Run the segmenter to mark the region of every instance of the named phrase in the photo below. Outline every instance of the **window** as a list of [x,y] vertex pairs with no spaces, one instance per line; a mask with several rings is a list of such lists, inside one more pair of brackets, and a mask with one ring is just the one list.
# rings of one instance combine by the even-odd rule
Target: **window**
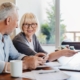
[[62,39],[62,40],[67,41],[80,41],[80,8],[79,10],[80,4],[79,5],[80,1],[80,0],[60,0],[60,9],[61,15],[60,16],[62,20],[60,23],[64,26],[63,27],[64,30],[61,35],[63,36]]
[[[19,8],[19,21],[21,17],[24,13],[29,12],[30,12],[34,13],[37,17],[39,21],[40,25],[39,29],[36,34],[37,34],[37,36],[40,42],[43,46],[43,48],[49,51],[53,51],[55,47],[54,45],[55,43],[55,0],[35,0],[35,3],[34,0],[23,0],[25,1],[16,0],[16,4]],[[16,30],[18,34],[20,31],[19,29]]]

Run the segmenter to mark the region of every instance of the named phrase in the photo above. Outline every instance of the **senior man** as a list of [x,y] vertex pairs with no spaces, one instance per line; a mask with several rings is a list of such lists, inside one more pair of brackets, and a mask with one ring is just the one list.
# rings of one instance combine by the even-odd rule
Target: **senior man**
[[5,71],[10,71],[10,62],[7,61],[12,60],[22,59],[23,61],[23,69],[35,69],[38,65],[43,63],[43,59],[39,57],[35,56],[27,56],[18,52],[13,45],[11,40],[9,36],[9,35],[14,29],[18,27],[18,15],[17,8],[14,4],[9,2],[4,2],[6,3],[2,3],[0,6],[0,73],[7,72]]

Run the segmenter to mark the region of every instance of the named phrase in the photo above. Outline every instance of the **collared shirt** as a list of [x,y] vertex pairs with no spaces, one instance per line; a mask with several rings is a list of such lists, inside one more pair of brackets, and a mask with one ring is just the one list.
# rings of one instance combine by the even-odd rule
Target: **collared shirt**
[[[9,36],[10,35],[4,35],[0,34],[0,72],[1,74],[3,70],[5,65],[6,64],[4,63],[9,61],[9,59],[14,60],[18,59],[22,59],[25,55],[18,52],[15,48]],[[2,41],[2,37],[4,40],[5,41]]]

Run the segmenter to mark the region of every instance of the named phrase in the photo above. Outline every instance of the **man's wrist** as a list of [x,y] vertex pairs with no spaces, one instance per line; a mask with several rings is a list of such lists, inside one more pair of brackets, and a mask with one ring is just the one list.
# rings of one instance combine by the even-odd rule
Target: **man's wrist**
[[21,59],[24,60],[28,57],[30,56],[25,56]]
[[24,70],[29,69],[28,58],[29,60],[30,56],[26,56],[22,58],[23,62],[23,68]]
[[28,64],[26,60],[23,60],[23,70],[29,69],[28,68]]

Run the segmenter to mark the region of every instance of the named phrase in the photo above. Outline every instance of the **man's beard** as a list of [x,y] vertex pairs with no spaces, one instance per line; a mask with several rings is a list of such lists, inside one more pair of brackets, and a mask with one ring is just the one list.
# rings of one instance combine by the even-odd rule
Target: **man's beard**
[[7,32],[3,35],[10,35],[12,33],[7,33]]

